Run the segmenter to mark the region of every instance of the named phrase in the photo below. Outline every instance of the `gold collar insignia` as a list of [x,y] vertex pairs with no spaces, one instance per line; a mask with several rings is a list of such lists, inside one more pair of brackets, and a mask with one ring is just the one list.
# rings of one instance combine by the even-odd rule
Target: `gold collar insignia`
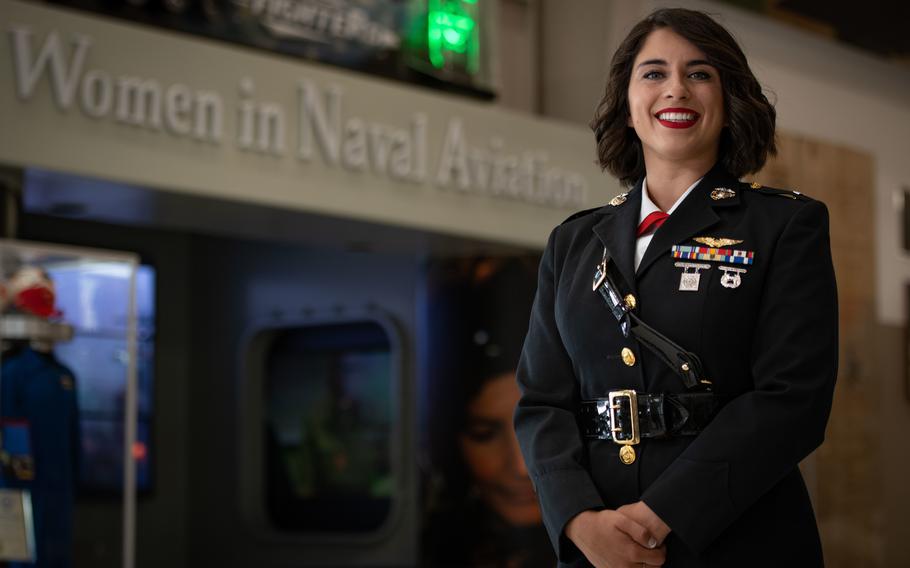
[[612,198],[608,205],[615,207],[623,204],[627,199],[628,191]]
[[721,200],[731,198],[735,196],[736,192],[731,189],[723,187],[718,187],[711,191],[710,196],[712,200]]

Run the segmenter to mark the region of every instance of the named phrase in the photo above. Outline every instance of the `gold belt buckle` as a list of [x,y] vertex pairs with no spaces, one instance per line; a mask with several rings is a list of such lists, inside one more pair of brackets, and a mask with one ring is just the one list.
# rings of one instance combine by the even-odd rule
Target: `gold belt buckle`
[[[635,450],[632,446],[640,443],[640,432],[638,419],[637,394],[634,390],[619,390],[608,392],[608,407],[613,442],[621,446],[619,454],[621,461],[628,466],[636,460]],[[624,397],[629,399],[629,421],[631,433],[628,437],[622,436],[626,431],[618,418],[618,411],[623,408],[621,401]]]

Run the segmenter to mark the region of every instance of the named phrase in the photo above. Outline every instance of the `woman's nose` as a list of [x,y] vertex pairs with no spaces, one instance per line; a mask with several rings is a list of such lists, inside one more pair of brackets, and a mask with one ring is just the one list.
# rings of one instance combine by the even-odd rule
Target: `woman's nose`
[[665,98],[670,99],[675,99],[684,100],[688,98],[689,94],[687,86],[682,78],[674,78],[676,77],[670,79],[666,85],[667,89],[665,94]]

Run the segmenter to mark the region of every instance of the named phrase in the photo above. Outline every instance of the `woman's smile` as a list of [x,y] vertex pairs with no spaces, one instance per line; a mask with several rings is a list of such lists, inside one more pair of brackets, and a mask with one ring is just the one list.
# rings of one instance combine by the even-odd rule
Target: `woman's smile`
[[661,110],[654,115],[662,125],[669,128],[688,128],[695,125],[700,115],[695,111],[685,108],[669,108]]

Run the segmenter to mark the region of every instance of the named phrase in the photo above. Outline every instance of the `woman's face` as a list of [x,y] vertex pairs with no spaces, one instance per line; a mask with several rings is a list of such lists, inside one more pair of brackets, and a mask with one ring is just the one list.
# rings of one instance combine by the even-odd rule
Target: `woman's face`
[[716,161],[721,131],[726,122],[722,88],[718,71],[706,61],[706,56],[689,41],[667,28],[658,28],[649,34],[635,59],[628,88],[629,124],[634,129],[642,144],[646,168],[650,169],[661,164],[704,162],[710,166]]
[[468,405],[466,427],[459,437],[459,444],[472,479],[484,503],[511,525],[523,526],[541,523],[541,515],[536,497],[521,454],[512,421],[512,416],[520,395],[514,372],[501,375],[487,382]]

